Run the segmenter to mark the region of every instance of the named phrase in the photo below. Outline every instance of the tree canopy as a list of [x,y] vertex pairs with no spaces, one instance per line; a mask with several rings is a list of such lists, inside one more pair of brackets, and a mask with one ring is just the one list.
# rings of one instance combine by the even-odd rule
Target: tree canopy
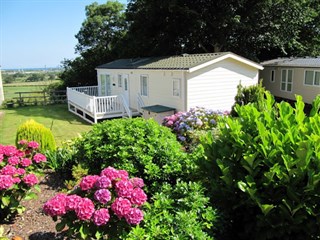
[[80,54],[80,56],[73,60],[64,60],[62,64],[64,69],[60,77],[64,80],[67,86],[92,85],[96,85],[96,73],[95,68],[99,65],[112,60],[118,57],[117,48],[122,45],[119,44],[126,32],[127,24],[125,17],[125,6],[117,1],[108,1],[107,3],[99,5],[98,3],[94,2],[86,7],[86,18],[82,24],[81,28],[75,37],[77,38],[78,42],[75,48],[76,52]]
[[75,50],[81,55],[74,60],[66,60],[63,64],[65,69],[61,77],[65,80],[67,85],[81,85],[96,84],[95,66],[119,58],[170,55],[185,53],[199,53],[223,51],[231,51],[256,61],[260,61],[277,57],[290,56],[315,56],[320,54],[320,0],[217,0],[213,1],[203,0],[130,0],[125,11],[125,6],[116,1],[108,1],[101,5],[94,3],[86,7],[86,17],[79,32],[76,36],[78,43]]

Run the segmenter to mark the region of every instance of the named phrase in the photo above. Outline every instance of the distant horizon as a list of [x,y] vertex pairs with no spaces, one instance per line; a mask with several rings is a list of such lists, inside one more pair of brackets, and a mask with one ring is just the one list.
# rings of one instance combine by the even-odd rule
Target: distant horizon
[[19,71],[34,70],[49,70],[53,69],[55,70],[60,69],[64,69],[61,67],[25,67],[21,68],[0,68],[2,72],[3,71]]

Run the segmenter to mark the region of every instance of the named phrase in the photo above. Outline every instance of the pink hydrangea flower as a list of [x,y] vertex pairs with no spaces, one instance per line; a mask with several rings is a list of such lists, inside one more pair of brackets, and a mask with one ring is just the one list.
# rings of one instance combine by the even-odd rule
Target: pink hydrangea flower
[[20,150],[17,150],[16,154],[14,155],[20,158],[24,157],[25,156],[25,152]]
[[9,164],[15,166],[13,165],[18,165],[20,161],[19,157],[15,156],[10,157],[8,158],[8,162]]
[[94,204],[89,198],[83,198],[79,203],[75,210],[76,214],[78,218],[78,219],[83,220],[89,220],[94,212],[95,211]]
[[46,202],[43,208],[44,213],[52,217],[55,216],[61,216],[65,214],[66,212],[66,195],[64,194],[57,194],[56,196]]
[[39,148],[39,144],[35,141],[31,141],[28,143],[28,147],[34,149],[38,149]]
[[132,178],[131,177],[130,181],[133,185],[134,188],[143,188],[145,184],[144,183],[143,179],[136,177]]
[[99,226],[107,224],[108,220],[109,222],[110,217],[108,209],[104,208],[102,208],[100,209],[95,211],[93,215],[93,221],[95,225]]
[[21,145],[25,145],[29,142],[26,140],[21,140],[17,143]]
[[112,202],[111,208],[114,213],[120,218],[124,217],[129,211],[131,207],[131,202],[127,199],[120,197],[118,199],[117,197],[113,203]]
[[109,190],[105,189],[100,189],[96,191],[94,195],[94,198],[98,201],[103,204],[105,204],[111,200],[111,194]]
[[83,177],[80,183],[80,187],[83,191],[92,189],[94,187],[95,183],[99,178],[99,176],[95,175],[89,175],[84,177]]
[[26,173],[25,169],[21,168],[17,168],[19,169],[16,169],[16,174],[20,175],[24,175]]
[[143,190],[139,188],[134,188],[136,189],[133,189],[130,199],[131,203],[136,205],[140,206],[146,202],[147,200],[147,196]]
[[112,181],[117,179],[118,177],[119,179],[119,175],[118,170],[114,169],[116,168],[110,167],[108,167],[102,170],[100,175],[102,176],[106,176],[107,177]]
[[15,167],[10,165],[6,165],[6,166],[2,168],[1,173],[1,174],[6,175],[12,175],[16,174],[16,169]]
[[130,224],[135,225],[139,224],[143,219],[143,214],[142,210],[141,210],[137,208],[130,208],[127,214],[125,214],[125,217],[124,215],[126,221]]
[[32,163],[31,159],[27,158],[24,158],[20,161],[20,165],[23,167],[27,167],[31,165]]
[[0,163],[3,161],[4,157],[4,156],[1,152],[0,157]]
[[46,160],[46,156],[40,153],[38,153],[34,155],[33,159],[36,163],[45,162]]
[[122,179],[123,180],[128,180],[129,179],[129,175],[127,171],[123,170],[118,170],[118,178]]
[[14,156],[16,154],[17,150],[15,146],[7,145],[9,146],[3,146],[2,149],[2,154],[4,154],[6,156],[11,157],[9,156]]
[[21,182],[21,179],[18,177],[14,177],[13,180],[14,184],[17,184]]
[[3,190],[8,189],[14,184],[14,180],[12,176],[10,175],[0,175],[0,190]]
[[121,180],[117,182],[116,183],[115,185],[116,191],[119,197],[121,197],[130,198],[133,190],[133,184],[129,181],[125,180]]
[[73,195],[68,195],[66,198],[66,210],[69,211],[75,210],[78,205],[82,200],[83,199],[79,196],[75,194],[71,194]]
[[38,183],[38,181],[37,177],[33,174],[27,174],[23,179],[23,180],[28,186],[32,186]]
[[110,179],[109,178],[105,176],[102,176],[98,178],[95,184],[95,187],[98,189],[108,188],[112,187],[112,183]]

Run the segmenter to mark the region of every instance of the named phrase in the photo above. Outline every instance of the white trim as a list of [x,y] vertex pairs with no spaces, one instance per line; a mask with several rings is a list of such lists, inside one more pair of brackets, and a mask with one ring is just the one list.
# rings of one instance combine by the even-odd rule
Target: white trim
[[[294,70],[292,69],[284,68],[286,69],[281,69],[281,73],[280,86],[280,91],[283,92],[289,92],[289,93],[293,92],[293,84],[294,74]],[[291,71],[292,71],[291,87],[291,90],[290,91],[286,90],[288,89],[288,72]],[[286,71],[286,78],[284,84],[285,82],[285,90],[282,89],[282,83],[283,83],[282,81],[283,71]]]
[[[304,74],[303,85],[307,87],[320,87],[320,84],[318,85],[315,84],[315,77],[316,73],[319,73],[320,75],[320,70],[316,70],[312,69],[313,70],[307,69],[304,71]],[[305,82],[306,76],[306,72],[308,71],[313,72],[313,75],[312,84],[306,84]]]
[[212,60],[205,63],[201,64],[189,69],[188,72],[193,72],[205,67],[209,66],[213,64],[226,59],[229,58],[239,61],[252,67],[256,68],[260,70],[263,70],[264,68],[263,66],[252,61],[239,56],[232,53],[227,53],[223,55],[222,56]]
[[[144,97],[149,97],[149,76],[146,74],[141,74],[140,77],[140,91],[139,91],[141,96]],[[143,78],[141,77],[146,77],[147,88],[146,86],[146,88],[147,94],[145,95],[142,94],[142,80]]]
[[[176,98],[181,98],[181,78],[173,78],[172,81],[172,96]],[[179,88],[175,89],[175,84],[176,80],[178,83],[177,87],[178,85],[178,87]],[[176,95],[175,96],[175,91],[178,94]]]

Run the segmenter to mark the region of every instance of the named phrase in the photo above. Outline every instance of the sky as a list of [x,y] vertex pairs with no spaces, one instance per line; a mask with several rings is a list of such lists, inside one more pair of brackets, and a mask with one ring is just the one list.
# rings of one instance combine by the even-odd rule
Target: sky
[[[85,6],[95,2],[102,4],[107,2],[107,0],[0,0],[0,63],[1,69],[26,68],[46,68],[59,67],[64,59],[73,59],[77,56],[74,49],[77,43],[75,36],[79,31],[82,23],[85,19]],[[127,0],[119,0],[126,5]]]

